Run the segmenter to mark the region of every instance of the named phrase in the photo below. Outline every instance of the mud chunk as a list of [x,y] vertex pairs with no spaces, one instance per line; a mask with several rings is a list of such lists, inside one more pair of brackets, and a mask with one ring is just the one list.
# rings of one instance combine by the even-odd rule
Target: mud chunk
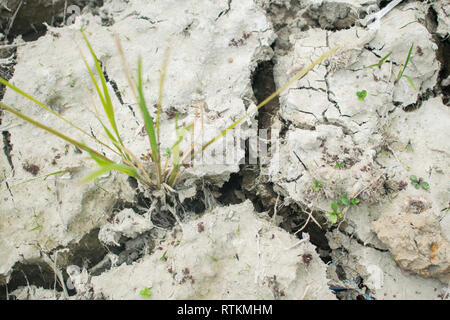
[[384,215],[372,224],[372,230],[376,233],[378,237],[389,249],[395,260],[404,270],[424,276],[436,278],[447,284],[450,279],[450,244],[442,234],[438,218],[430,211],[425,211],[419,215],[406,212],[393,215]]

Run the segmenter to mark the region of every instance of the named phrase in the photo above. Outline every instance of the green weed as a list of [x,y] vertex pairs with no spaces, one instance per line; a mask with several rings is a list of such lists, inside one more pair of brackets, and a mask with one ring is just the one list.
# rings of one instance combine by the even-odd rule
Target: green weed
[[343,213],[340,211],[339,206],[337,201],[333,201],[331,204],[331,207],[332,211],[326,213],[326,215],[333,224],[337,222],[338,218],[342,218],[343,217]]
[[319,183],[319,181],[318,180],[314,178],[313,181],[314,186],[313,184],[312,189],[312,190],[317,192],[318,191],[323,187],[323,184]]
[[424,190],[429,190],[430,186],[429,186],[428,182],[425,181],[421,178],[417,178],[417,176],[413,175],[411,176],[410,177],[411,183],[416,189],[420,189],[421,186]]
[[357,206],[360,202],[361,201],[357,198],[352,198],[354,197],[348,198],[348,197],[346,193],[341,193],[339,200],[331,202],[331,207],[332,211],[327,212],[326,215],[333,224],[337,222],[339,218],[343,218],[345,212],[351,207],[357,207]]
[[335,163],[334,168],[337,169],[342,169],[345,165],[346,164],[342,161],[339,161]]

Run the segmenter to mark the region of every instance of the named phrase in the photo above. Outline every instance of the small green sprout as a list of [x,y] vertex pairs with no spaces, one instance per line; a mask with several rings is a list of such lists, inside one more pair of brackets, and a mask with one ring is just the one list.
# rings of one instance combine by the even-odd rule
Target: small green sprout
[[167,256],[167,250],[166,250],[161,257],[160,260],[164,262],[167,261],[168,257]]
[[410,77],[404,74],[405,69],[406,69],[408,64],[410,60],[413,47],[414,44],[412,44],[409,51],[408,55],[404,64],[403,63],[403,67],[399,72],[397,78],[394,83],[395,84],[397,84],[400,80],[402,77],[407,79],[412,87],[416,90],[416,88],[413,83]]
[[360,202],[361,201],[357,198],[351,198],[350,200],[352,204],[352,205],[357,206]]
[[376,64],[371,65],[366,67],[367,68],[371,68],[376,67],[381,68],[381,67],[387,59],[391,54],[393,52],[391,52],[386,55],[386,56],[379,60],[380,61]]
[[362,101],[366,98],[367,94],[367,91],[365,90],[361,90],[363,91],[357,91],[356,94],[358,98],[358,100]]
[[413,175],[409,178],[411,179],[411,183],[416,189],[420,189],[421,186],[424,190],[429,190],[429,183],[423,180],[423,178],[417,178],[417,176]]
[[313,185],[312,190],[317,192],[318,191],[323,187],[323,184],[319,183],[319,181],[318,180],[314,178],[313,180],[314,186]]
[[42,226],[38,223],[37,218],[37,216],[35,212],[34,213],[33,218],[36,226],[30,230],[29,230],[30,232],[35,231],[41,228]]
[[[115,112],[106,77],[102,68],[102,62],[97,57],[85,33],[81,29],[81,33],[94,64],[94,68],[89,64],[86,57],[82,53],[81,56],[93,84],[91,91],[96,92],[107,120],[104,122],[94,102],[95,116],[104,131],[108,140],[102,141],[64,117],[56,111],[52,103],[44,104],[0,76],[0,83],[32,102],[86,136],[94,142],[103,146],[116,155],[115,159],[122,159],[118,162],[107,157],[102,151],[93,149],[83,142],[67,135],[63,131],[59,131],[27,116],[17,109],[0,102],[0,109],[4,109],[19,118],[61,139],[74,146],[77,154],[85,151],[98,165],[98,169],[86,177],[82,182],[88,182],[96,179],[103,175],[112,171],[121,172],[138,180],[144,185],[153,189],[162,189],[168,186],[174,188],[186,161],[194,160],[198,154],[202,154],[209,146],[221,139],[228,133],[253,114],[253,111],[246,112],[225,129],[200,146],[196,141],[184,153],[180,149],[180,145],[189,132],[193,133],[195,121],[179,128],[176,118],[175,129],[177,140],[170,150],[171,155],[163,163],[162,159],[164,151],[160,150],[161,142],[161,115],[164,87],[169,59],[169,48],[165,52],[162,67],[159,71],[160,75],[158,97],[154,110],[149,110],[144,89],[143,63],[142,58],[138,58],[137,71],[135,80],[125,69],[125,75],[141,112],[151,152],[150,158],[154,172],[150,172],[145,168],[149,167],[141,162],[125,145],[119,130],[121,126]],[[330,56],[338,50],[341,46],[336,46],[322,55],[256,106],[256,110],[260,109]],[[124,65],[126,57],[120,42],[117,37],[117,46]],[[125,88],[120,88],[119,92],[123,94]]]
[[[338,201],[334,201],[331,203],[331,207],[332,211],[326,213],[326,215],[330,220],[333,224],[337,222],[338,219],[343,217],[343,212],[340,208],[340,205],[346,207],[355,206],[356,207],[360,202],[361,201],[357,198],[353,198],[353,197],[349,199],[346,193],[342,193],[339,200]],[[344,212],[349,209],[345,208]]]
[[339,207],[338,202],[334,201],[333,201],[331,205],[331,207],[332,211],[326,213],[326,215],[330,220],[333,224],[337,222],[338,218],[342,218],[343,217],[343,213],[339,210]]
[[144,289],[140,291],[140,295],[144,297],[146,299],[147,299],[152,295],[152,291],[147,287],[144,288]]
[[349,200],[346,194],[347,193],[342,193],[340,198],[339,203],[346,206],[351,206],[349,205],[357,206],[359,204],[360,200],[357,198],[350,198]]
[[251,268],[251,266],[247,263],[246,262],[246,267],[238,272],[238,276],[239,275],[244,272],[249,272]]
[[334,166],[334,168],[339,169],[343,168],[345,164],[343,161],[338,161]]
[[350,204],[350,203],[347,197],[346,193],[342,193],[341,195],[341,199],[338,201],[342,204],[346,206],[349,206]]
[[214,262],[218,262],[220,259],[214,256],[208,254],[207,256],[213,260]]
[[170,158],[171,154],[171,149],[170,148],[166,148],[166,150],[164,154],[164,157],[169,158]]

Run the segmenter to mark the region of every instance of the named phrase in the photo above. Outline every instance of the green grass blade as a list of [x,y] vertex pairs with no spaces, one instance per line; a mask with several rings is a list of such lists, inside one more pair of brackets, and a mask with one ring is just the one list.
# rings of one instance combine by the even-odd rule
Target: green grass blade
[[175,120],[175,126],[177,141],[174,145],[172,149],[171,156],[172,154],[172,165],[173,167],[170,174],[168,182],[168,185],[171,186],[175,179],[177,175],[179,170],[180,154],[179,141],[181,142],[182,138],[182,134],[180,132],[178,125],[178,113],[176,113]]
[[172,153],[176,147],[180,146],[179,145],[183,140],[186,134],[193,128],[194,124],[192,123],[185,126],[180,130],[178,130],[182,132],[182,134],[177,135],[177,139],[175,143],[170,147],[171,155]]
[[105,144],[105,143],[99,140],[88,133],[65,118],[60,115],[52,109],[47,106],[36,99],[27,93],[21,90],[15,86],[4,79],[0,77],[0,83],[8,87],[14,91],[18,93],[29,100],[33,102],[45,110],[56,116],[58,118],[69,124],[69,125],[95,141],[108,148],[110,147]]
[[102,167],[103,166],[108,165],[115,162],[113,162],[99,157],[95,154],[89,151],[88,152],[91,157],[98,165]]
[[[114,126],[111,122],[111,114],[115,124],[115,119],[112,104],[108,104],[108,103],[101,90],[96,79],[95,78],[94,74],[81,50],[80,52],[81,56],[87,69],[93,83],[95,87],[98,97],[99,97],[105,112],[114,130]],[[117,138],[113,136],[111,132],[101,120],[99,116],[97,116],[97,119],[103,128],[108,137],[113,143],[118,150],[121,156],[128,160],[131,160],[129,156],[125,153],[123,151],[120,147],[123,144],[121,139],[116,130],[115,131]],[[99,75],[101,79],[105,80],[102,72],[100,67]],[[96,62],[99,67],[98,61],[94,53],[93,57]],[[109,97],[108,91],[106,87],[103,88],[106,89],[106,95]]]
[[125,159],[130,160],[130,159],[129,155],[125,152],[124,151],[122,147],[110,131],[99,117],[100,116],[96,115],[96,118],[103,128],[103,129],[108,137],[112,142],[119,152],[119,156],[120,155],[125,158]]
[[46,126],[45,125],[26,116],[19,111],[12,108],[0,102],[0,107],[14,114],[18,117],[56,136],[70,143],[78,148],[96,156],[102,160],[111,162],[109,159],[96,151],[88,147],[84,144],[73,139],[63,134],[58,131]]
[[172,153],[172,165],[173,167],[170,174],[168,182],[169,186],[172,186],[177,176],[180,169],[180,151],[179,144],[182,140],[184,135],[180,132],[178,125],[178,117],[179,117],[178,113],[176,113],[175,120],[175,126],[177,141],[174,145],[171,150],[172,150],[171,155]]
[[[258,105],[256,108],[258,110],[280,94],[282,92],[287,89],[290,85],[301,78],[314,68],[318,64],[336,52],[341,46],[336,46],[325,53],[317,59],[306,68],[301,71],[295,76],[287,82],[280,88],[273,93]],[[191,160],[199,153],[203,152],[206,148],[219,139],[225,136],[229,131],[233,129],[251,114],[246,112],[246,114],[216,136],[210,140],[205,144],[196,152],[192,153]]]
[[392,53],[391,51],[390,53],[389,53],[381,59],[380,60],[377,64],[374,64],[366,67],[366,68],[381,67],[387,59]]
[[175,182],[181,167],[180,168],[181,160],[181,154],[179,145],[183,140],[186,135],[193,127],[193,123],[187,125],[180,129],[178,126],[178,112],[175,119],[175,125],[177,140],[171,148],[172,162],[172,167],[171,171],[169,175],[168,185],[173,186]]
[[63,174],[68,172],[71,170],[66,169],[65,170],[61,170],[47,174],[32,178],[13,185],[8,186],[11,188],[13,188],[27,183],[40,179],[46,180],[49,177],[51,176]]
[[95,78],[94,74],[87,61],[87,60],[81,51],[80,50],[80,54],[85,65],[87,69],[91,79],[96,89],[97,94],[101,101],[103,107],[105,108],[106,102],[101,91],[97,81]]
[[169,59],[170,51],[171,50],[167,49],[164,56],[163,65],[161,71],[159,89],[159,94],[157,108],[156,126],[157,138],[158,144],[160,144],[160,118],[162,106],[162,102],[164,86],[166,76],[166,72],[168,64]]
[[[102,96],[98,85],[96,83],[97,92],[101,98],[104,109],[112,128],[116,135],[118,141],[122,144],[121,138],[119,134],[115,118],[114,111],[111,99],[109,93],[104,75],[99,62],[95,53],[87,37],[83,31],[82,34],[85,41],[94,60],[97,72],[100,78],[103,90],[103,94]],[[92,79],[93,77],[92,70],[88,67],[90,73]]]
[[397,81],[399,81],[403,75],[404,72],[407,67],[408,64],[410,59],[413,48],[413,45],[415,44],[412,44],[409,51],[407,58],[404,64],[404,66],[399,73],[397,77]]
[[122,164],[111,163],[103,165],[100,169],[99,169],[92,173],[88,176],[84,178],[82,182],[85,183],[89,182],[111,171],[116,171],[124,173],[128,175],[129,176],[139,179],[139,176],[135,169],[129,166]]
[[143,90],[142,73],[142,60],[143,59],[139,58],[138,65],[138,83],[137,87],[138,91],[139,106],[143,117],[145,126],[149,140],[152,152],[152,158],[156,166],[157,173],[158,177],[158,187],[161,182],[161,171],[160,158],[159,145],[157,139],[157,135],[155,131],[153,119],[148,110]]
[[413,83],[410,77],[406,75],[403,75],[403,77],[407,79],[413,88],[416,90],[416,88]]
[[392,53],[391,51],[390,53],[389,53],[379,61],[379,66],[381,66],[387,59]]

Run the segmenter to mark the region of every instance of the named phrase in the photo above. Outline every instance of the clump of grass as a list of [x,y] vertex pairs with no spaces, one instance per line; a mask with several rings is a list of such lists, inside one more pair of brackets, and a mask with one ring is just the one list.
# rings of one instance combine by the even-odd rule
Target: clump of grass
[[[412,44],[409,50],[407,57],[405,61],[402,65],[398,74],[394,82],[394,86],[395,85],[399,82],[401,78],[403,78],[407,79],[411,86],[415,89],[416,89],[415,85],[414,84],[409,76],[404,74],[404,72],[406,69],[410,60],[414,44]],[[366,68],[374,68],[376,67],[381,68],[381,66],[385,63],[387,59],[392,53],[393,52],[389,52],[387,55],[380,59],[378,63],[367,66]]]
[[[173,190],[179,176],[184,163],[193,159],[197,154],[201,153],[212,144],[223,137],[249,116],[249,111],[231,125],[197,149],[198,138],[191,144],[185,152],[180,151],[180,145],[187,133],[193,132],[195,122],[181,127],[178,123],[178,114],[175,121],[176,142],[162,154],[160,148],[161,144],[160,135],[160,126],[163,95],[167,67],[169,59],[169,50],[166,53],[161,71],[158,100],[156,107],[156,118],[152,117],[147,105],[143,85],[142,67],[143,63],[141,58],[138,59],[137,76],[136,81],[129,73],[121,45],[116,36],[116,41],[122,60],[127,80],[141,112],[151,151],[150,156],[150,165],[146,166],[125,146],[118,127],[113,106],[101,65],[86,35],[82,32],[83,38],[95,63],[95,67],[92,71],[85,57],[81,54],[108,122],[103,122],[92,98],[96,116],[108,139],[107,143],[93,136],[63,117],[52,109],[4,79],[0,77],[0,82],[22,96],[33,102],[92,140],[120,157],[122,162],[115,162],[102,153],[71,137],[41,123],[27,116],[20,111],[0,102],[0,108],[8,111],[27,122],[56,136],[70,143],[80,150],[87,152],[97,164],[99,168],[84,179],[84,183],[93,180],[111,171],[117,171],[135,178],[145,185],[157,189]],[[339,49],[338,45],[324,54],[258,105],[256,109],[258,110],[286,89],[294,82],[302,77],[320,63]],[[200,113],[203,118],[203,110],[200,105]],[[162,157],[166,158],[163,165]]]

